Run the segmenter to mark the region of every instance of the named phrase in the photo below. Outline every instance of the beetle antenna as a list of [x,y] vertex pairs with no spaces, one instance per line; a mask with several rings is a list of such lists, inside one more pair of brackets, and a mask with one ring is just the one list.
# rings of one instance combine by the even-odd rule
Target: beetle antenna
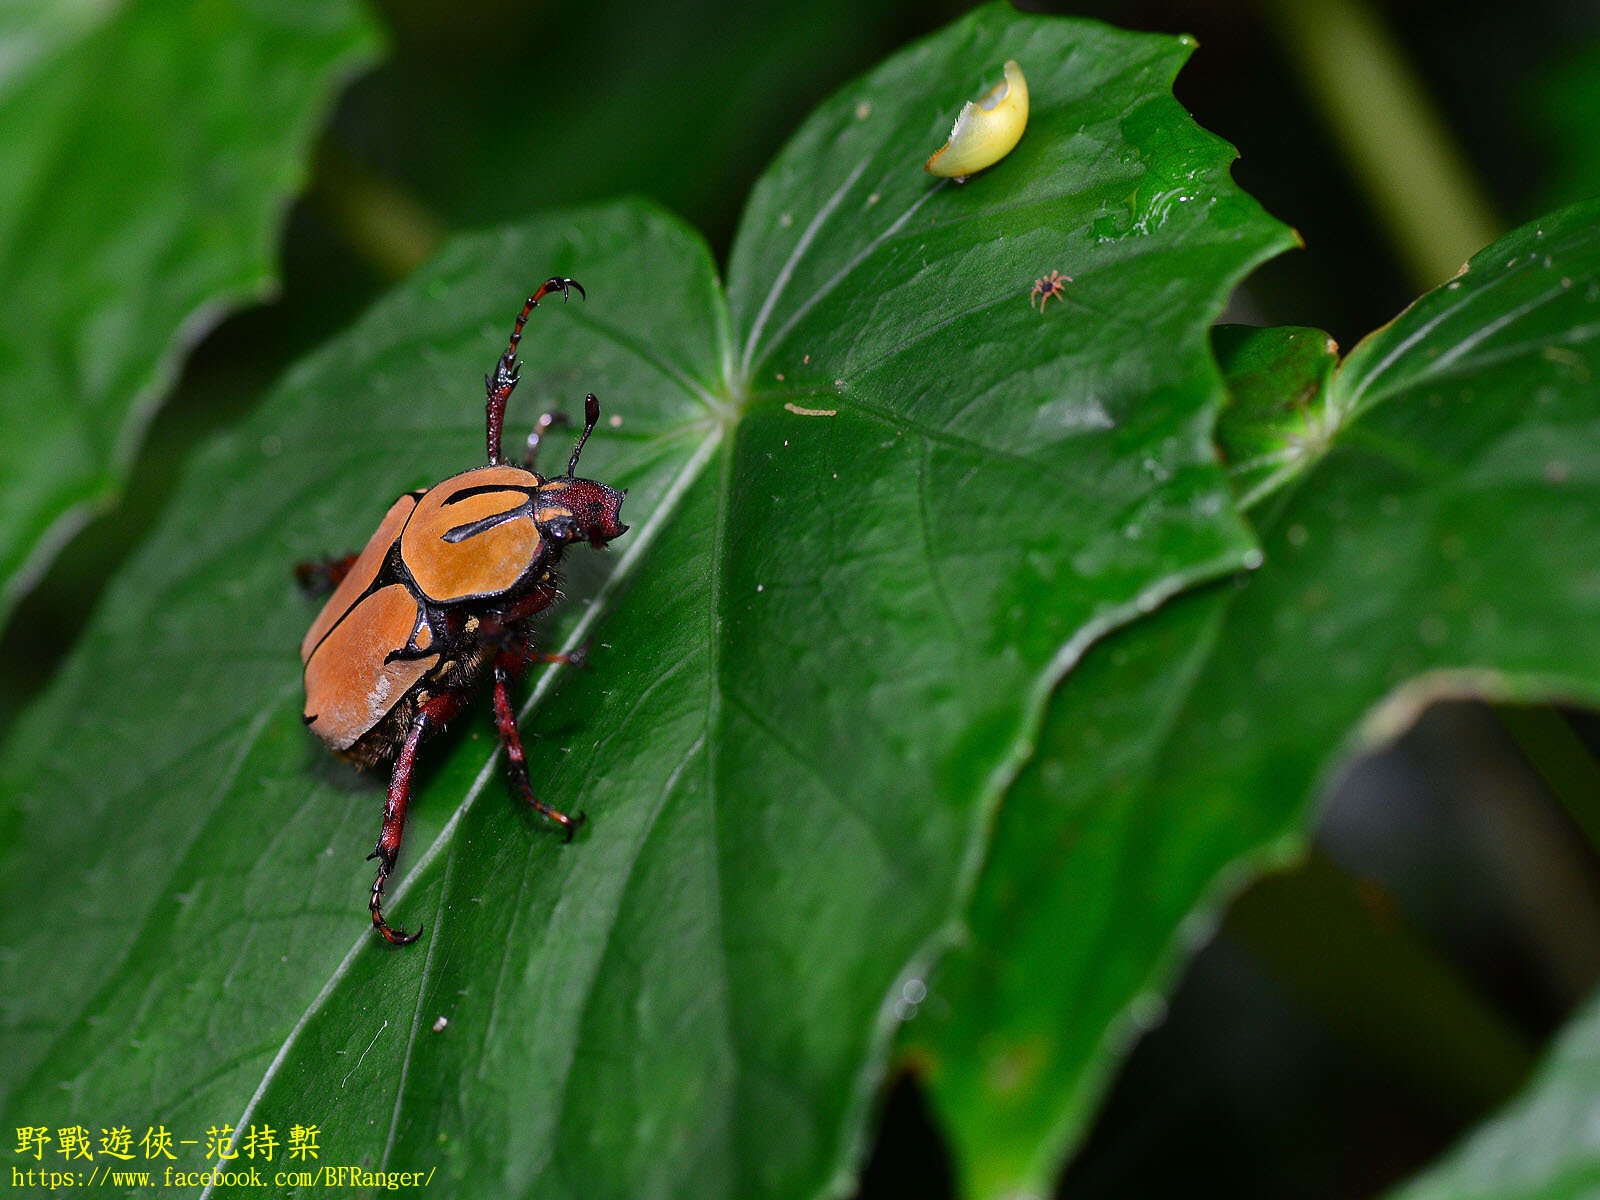
[[485,376],[486,392],[486,446],[489,465],[498,465],[501,460],[501,436],[507,402],[517,383],[520,367],[516,355],[526,322],[539,301],[549,292],[559,290],[565,299],[574,287],[586,300],[586,292],[576,280],[563,277],[552,277],[542,284],[534,294],[527,299],[515,323],[507,349],[498,362],[494,371]]
[[599,403],[594,393],[588,393],[585,402],[585,425],[581,436],[570,457],[566,475],[571,478],[575,473],[581,453],[599,418]]

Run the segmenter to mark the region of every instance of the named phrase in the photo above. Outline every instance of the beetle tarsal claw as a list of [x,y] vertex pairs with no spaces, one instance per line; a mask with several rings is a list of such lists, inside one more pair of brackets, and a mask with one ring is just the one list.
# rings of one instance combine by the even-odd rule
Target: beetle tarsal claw
[[554,814],[564,831],[564,843],[571,843],[578,829],[586,823],[586,812],[580,811],[572,815],[562,814]]
[[369,906],[373,926],[390,944],[400,946],[411,944],[418,939],[423,931],[423,927],[419,927],[415,932],[409,933],[389,925],[382,912],[382,903],[387,871],[381,869],[373,886]]

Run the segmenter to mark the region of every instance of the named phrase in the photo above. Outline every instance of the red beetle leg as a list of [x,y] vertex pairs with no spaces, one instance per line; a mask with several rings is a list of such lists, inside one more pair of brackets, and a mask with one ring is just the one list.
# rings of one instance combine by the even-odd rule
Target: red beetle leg
[[511,682],[519,679],[526,668],[531,665],[558,664],[586,670],[592,669],[590,658],[592,647],[592,638],[570,652],[542,652],[524,648],[512,647],[500,652],[508,659],[507,668]]
[[382,901],[386,883],[396,864],[412,787],[412,779],[419,745],[427,732],[440,727],[466,705],[467,696],[448,691],[423,703],[412,720],[392,771],[380,837],[374,851],[367,859],[377,858],[381,863],[370,894],[369,908],[374,928],[392,945],[408,945],[421,936],[422,928],[409,934],[388,924],[382,913]]
[[591,669],[590,656],[592,649],[592,638],[571,651],[559,653],[531,652],[523,656],[526,662],[532,664],[559,664],[581,669]]
[[382,914],[382,902],[385,884],[395,865],[401,842],[417,752],[428,723],[426,713],[420,710],[410,724],[405,741],[395,761],[388,792],[380,838],[369,859],[378,858],[380,865],[371,892],[369,906],[373,925],[389,944],[404,945],[413,942],[421,935],[421,928],[410,934],[390,926]]
[[547,580],[507,607],[485,617],[480,627],[480,638],[499,645],[500,655],[515,680],[528,665],[535,663],[559,663],[584,667],[588,649],[587,645],[569,654],[535,653],[529,647],[526,619],[550,605],[561,597],[553,581]]
[[546,805],[537,799],[533,792],[520,737],[510,699],[509,686],[513,675],[512,656],[504,654],[497,657],[494,667],[494,705],[497,728],[506,751],[512,782],[523,800],[533,809],[561,826],[565,834],[565,840],[570,842],[576,830],[585,820],[583,812],[572,816]]
[[560,593],[553,580],[546,579],[522,597],[484,619],[483,627],[486,635],[494,635],[501,631],[515,628],[518,623],[548,607],[560,598]]
[[532,311],[548,292],[559,290],[565,300],[573,287],[586,297],[583,287],[571,278],[551,277],[527,300],[515,323],[508,347],[497,363],[494,371],[485,377],[486,389],[486,438],[488,463],[493,466],[501,462],[501,434],[507,402],[518,381],[519,366],[516,360],[516,354],[525,325]]
[[354,552],[341,557],[307,561],[296,564],[294,571],[299,586],[309,595],[314,597],[332,592],[350,571],[359,556]]

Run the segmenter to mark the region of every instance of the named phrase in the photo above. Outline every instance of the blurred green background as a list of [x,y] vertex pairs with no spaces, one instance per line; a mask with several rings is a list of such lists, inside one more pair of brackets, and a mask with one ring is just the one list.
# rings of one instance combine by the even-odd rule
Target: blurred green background
[[[1130,1057],[1090,1139],[1062,1178],[1061,1195],[1370,1196],[1414,1170],[1518,1088],[1548,1035],[1600,977],[1600,867],[1577,825],[1595,805],[1600,724],[1580,713],[1439,704],[1391,750],[1359,763],[1331,788],[1312,862],[1243,894]],[[820,0],[804,5],[697,0],[560,4],[481,0],[386,0],[377,6],[392,42],[386,63],[348,88],[318,150],[312,185],[285,224],[281,297],[223,322],[196,349],[137,461],[125,500],[76,539],[25,603],[3,640],[0,719],[27,703],[75,636],[111,568],[161,510],[177,464],[206,434],[235,422],[288,363],[344,326],[448,232],[521,216],[536,208],[632,193],[655,198],[701,229],[721,256],[751,182],[804,115],[828,92],[906,42],[966,10],[965,3]],[[1266,265],[1233,302],[1230,321],[1321,326],[1347,349],[1492,236],[1546,209],[1600,193],[1600,5],[1564,0],[1348,3],[1343,0],[1107,0],[1021,7],[1099,17],[1129,28],[1194,33],[1202,46],[1178,80],[1177,97],[1209,128],[1239,147],[1238,182],[1305,237],[1306,250]],[[909,1072],[890,1091],[862,1195],[946,1194],[943,1148]],[[651,305],[650,280],[640,278],[633,303]]]

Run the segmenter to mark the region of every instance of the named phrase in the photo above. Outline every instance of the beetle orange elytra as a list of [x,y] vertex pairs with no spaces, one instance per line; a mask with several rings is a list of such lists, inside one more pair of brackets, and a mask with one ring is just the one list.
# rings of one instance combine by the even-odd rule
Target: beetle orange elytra
[[389,926],[382,912],[383,891],[398,857],[419,745],[469,704],[472,690],[487,670],[492,676],[495,716],[513,786],[525,803],[563,828],[568,840],[582,820],[539,802],[533,791],[510,697],[510,686],[532,662],[580,662],[579,655],[534,654],[532,617],[559,598],[556,570],[566,545],[580,540],[600,549],[627,530],[618,520],[625,492],[575,475],[581,453],[599,418],[599,405],[593,393],[586,397],[584,427],[562,476],[544,478],[533,470],[541,438],[559,418],[548,413],[537,422],[521,465],[501,461],[501,435],[506,404],[519,378],[517,351],[526,321],[546,293],[585,289],[571,278],[551,277],[526,301],[495,370],[485,377],[487,463],[396,499],[362,552],[296,568],[303,586],[334,589],[301,643],[306,699],[303,720],[335,753],[366,767],[393,761],[381,832],[372,856],[380,861],[368,904],[373,927],[391,944],[405,945],[421,936]]

